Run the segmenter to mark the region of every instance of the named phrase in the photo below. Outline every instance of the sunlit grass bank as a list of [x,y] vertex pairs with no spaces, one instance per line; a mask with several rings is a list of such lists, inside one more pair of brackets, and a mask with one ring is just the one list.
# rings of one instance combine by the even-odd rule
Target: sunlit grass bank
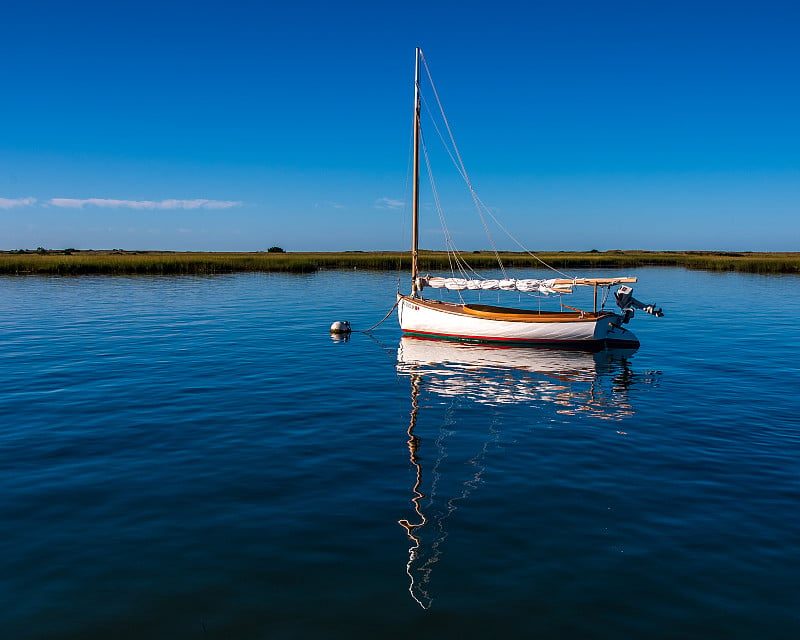
[[[284,272],[305,273],[325,269],[407,270],[411,267],[409,253],[391,252],[270,253],[266,252],[236,253],[97,251],[40,251],[0,252],[0,274],[25,275],[198,275],[240,272]],[[691,269],[761,273],[800,273],[800,253],[762,253],[618,251],[594,252],[540,252],[539,257],[556,268],[566,270],[601,268],[631,269],[644,266],[676,266]],[[445,252],[420,252],[420,267],[422,271],[449,271],[449,262]],[[521,253],[501,253],[504,266],[537,268],[541,266],[535,258]],[[471,252],[465,255],[470,265],[477,269],[496,268],[496,262],[492,251]]]

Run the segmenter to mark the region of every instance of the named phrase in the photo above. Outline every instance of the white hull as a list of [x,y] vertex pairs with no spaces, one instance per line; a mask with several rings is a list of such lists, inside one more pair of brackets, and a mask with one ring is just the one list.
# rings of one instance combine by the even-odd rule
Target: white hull
[[638,346],[638,340],[632,332],[619,326],[621,317],[611,312],[591,313],[565,312],[540,313],[533,311],[453,304],[398,295],[398,314],[401,328],[404,334],[419,337],[491,344],[514,344],[522,346],[568,346],[590,348],[601,348],[605,346]]

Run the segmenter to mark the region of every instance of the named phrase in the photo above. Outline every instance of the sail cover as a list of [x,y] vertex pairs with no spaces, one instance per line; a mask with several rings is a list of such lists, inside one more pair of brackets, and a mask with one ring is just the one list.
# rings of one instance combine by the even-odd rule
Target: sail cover
[[572,289],[570,284],[557,283],[555,279],[546,280],[542,279],[487,279],[481,280],[450,277],[428,277],[417,278],[418,289],[421,290],[425,287],[440,288],[445,288],[449,290],[497,290],[516,291],[528,293],[539,293],[547,295],[554,294],[571,293]]

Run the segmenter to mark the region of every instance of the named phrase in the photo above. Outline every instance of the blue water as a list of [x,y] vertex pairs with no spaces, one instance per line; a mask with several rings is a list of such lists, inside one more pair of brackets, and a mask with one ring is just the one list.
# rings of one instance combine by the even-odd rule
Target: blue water
[[643,344],[634,354],[492,349],[402,340],[394,317],[372,332],[334,342],[326,330],[333,320],[347,319],[358,329],[377,323],[394,302],[397,274],[329,271],[305,276],[247,274],[202,278],[0,278],[0,638],[484,638],[800,638],[800,278],[643,269],[636,295],[664,307],[665,318],[636,317],[631,325]]

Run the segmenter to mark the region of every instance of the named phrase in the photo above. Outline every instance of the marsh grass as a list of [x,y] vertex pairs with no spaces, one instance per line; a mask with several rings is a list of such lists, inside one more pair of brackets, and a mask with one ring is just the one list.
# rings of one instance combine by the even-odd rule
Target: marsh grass
[[[406,252],[266,253],[135,252],[123,251],[40,251],[0,252],[0,274],[13,275],[206,275],[239,272],[277,272],[306,273],[324,269],[357,269],[390,271],[410,269],[410,255]],[[628,269],[645,266],[668,266],[711,271],[732,271],[767,274],[800,273],[800,253],[662,252],[617,250],[604,252],[545,252],[538,254],[544,261],[559,269],[623,268]],[[447,253],[424,251],[420,253],[420,268],[423,272],[450,271]],[[523,253],[501,253],[505,267],[541,268],[541,264],[535,259]],[[497,265],[493,252],[484,251],[464,254],[470,265],[477,269],[494,269]]]

